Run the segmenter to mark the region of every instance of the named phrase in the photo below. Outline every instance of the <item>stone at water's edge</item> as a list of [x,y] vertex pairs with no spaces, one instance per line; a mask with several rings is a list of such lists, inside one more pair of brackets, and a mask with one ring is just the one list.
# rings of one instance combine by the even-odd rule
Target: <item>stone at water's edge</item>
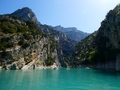
[[2,69],[1,65],[0,67],[0,71]]
[[120,71],[120,53],[117,57],[116,62],[116,70],[119,71]]

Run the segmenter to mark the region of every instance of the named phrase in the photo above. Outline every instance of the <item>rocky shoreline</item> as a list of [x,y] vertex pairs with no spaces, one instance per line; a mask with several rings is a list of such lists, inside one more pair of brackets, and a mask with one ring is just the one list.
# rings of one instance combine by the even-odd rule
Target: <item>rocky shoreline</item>
[[47,69],[51,68],[52,69],[56,69],[60,67],[61,66],[58,66],[55,62],[54,64],[49,66],[39,65],[38,66],[34,64],[33,65],[34,61],[30,62],[30,63],[26,65],[24,64],[20,69],[17,65],[17,63],[15,63],[12,65],[8,65],[1,67],[3,66],[0,66],[0,70],[22,70],[35,69]]

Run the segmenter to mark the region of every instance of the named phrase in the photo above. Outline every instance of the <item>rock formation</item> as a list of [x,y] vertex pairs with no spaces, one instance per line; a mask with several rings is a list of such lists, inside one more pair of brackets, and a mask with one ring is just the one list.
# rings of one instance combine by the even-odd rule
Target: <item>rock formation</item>
[[34,68],[32,69],[43,67],[50,66],[56,63],[57,66],[60,67],[60,65],[57,52],[58,52],[56,46],[56,41],[48,36],[47,36],[41,32],[37,29],[33,22],[29,21],[22,21],[18,19],[13,19],[15,18],[10,16],[6,16],[2,15],[0,19],[0,55],[0,67],[3,69],[25,69]]
[[36,15],[34,13],[31,9],[27,7],[23,7],[22,9],[19,9],[14,12],[11,14],[9,15],[13,16],[17,16],[20,20],[26,20],[24,21],[28,20],[33,22],[39,27],[40,27],[40,23],[37,19]]
[[116,61],[116,70],[119,71],[120,71],[120,55],[118,55]]
[[[54,30],[53,27],[46,25],[42,25],[37,19],[33,11],[27,7],[23,7],[25,8],[19,9],[11,14],[0,15],[1,21],[1,24],[4,24],[2,29],[1,30],[0,34],[3,35],[0,37],[1,43],[3,38],[6,41],[0,44],[5,48],[1,48],[1,54],[5,55],[5,57],[2,57],[1,55],[1,65],[2,65],[4,69],[27,69],[32,67],[33,68],[37,68],[38,65],[35,64],[38,63],[41,65],[39,67],[52,65],[55,62],[58,67],[61,66],[67,67],[66,66],[66,64],[70,62],[70,56],[72,52],[73,52],[75,48],[76,42],[68,38],[65,33],[58,31]],[[8,23],[8,26],[5,26],[5,23]],[[10,38],[11,39],[7,41],[6,38]],[[20,63],[21,59],[23,62],[24,63]],[[9,47],[5,47],[9,45],[10,44],[10,47],[8,48]],[[3,23],[2,21],[6,20]],[[17,50],[16,52],[16,48],[18,48]],[[6,28],[9,27],[10,25],[10,28]],[[7,43],[5,42],[9,42],[10,43]],[[10,51],[5,51],[8,50]],[[33,24],[34,22],[34,26]],[[7,36],[6,34],[7,32]],[[12,39],[12,43],[11,41]],[[5,45],[3,44],[5,43]],[[41,34],[38,34],[39,33]],[[34,48],[35,47],[37,48]]]
[[76,47],[76,49],[73,55],[76,58],[74,59],[72,64],[78,66],[81,64],[90,65],[97,67],[110,68],[111,68],[115,69],[119,71],[120,70],[119,67],[119,56],[117,56],[120,52],[120,5],[118,5],[112,10],[110,10],[106,16],[106,17],[101,23],[101,25],[99,29],[95,32],[87,37],[79,43]]
[[18,10],[11,14],[9,15],[13,16],[17,16],[20,20],[26,20],[24,21],[29,20],[33,22],[34,22],[38,29],[44,33],[45,34],[54,39],[57,43],[58,58],[61,64],[61,66],[66,67],[66,63],[69,63],[70,59],[71,52],[72,54],[75,48],[75,45],[78,43],[75,41],[70,39],[65,33],[54,29],[55,28],[47,25],[44,25],[40,24],[35,15],[33,11],[32,13],[32,10],[27,7],[25,7],[23,8]]

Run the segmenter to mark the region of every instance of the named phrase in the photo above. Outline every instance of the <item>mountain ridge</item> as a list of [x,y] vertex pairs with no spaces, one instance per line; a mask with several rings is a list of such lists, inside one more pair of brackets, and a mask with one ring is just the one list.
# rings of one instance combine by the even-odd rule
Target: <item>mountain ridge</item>
[[[79,31],[75,28],[68,28],[65,30],[63,29],[65,28],[60,26],[54,27],[47,25],[42,25],[37,19],[34,13],[31,9],[27,8],[20,9],[12,13],[13,14],[0,15],[1,24],[2,24],[3,28],[0,29],[0,35],[4,36],[0,36],[0,40],[2,44],[6,48],[5,50],[2,46],[0,53],[3,53],[0,55],[7,55],[9,55],[4,58],[1,57],[3,56],[0,56],[1,60],[1,64],[0,65],[5,65],[2,67],[6,69],[13,68],[11,69],[18,68],[18,66],[16,65],[20,65],[20,69],[22,64],[23,65],[31,63],[33,67],[36,67],[36,64],[32,63],[37,60],[41,62],[41,59],[43,63],[42,64],[43,66],[47,65],[51,65],[55,62],[58,66],[67,67],[92,67],[96,68],[113,69],[119,71],[120,71],[120,5],[117,5],[114,9],[109,11],[106,16],[106,17],[101,23],[101,25],[99,29],[93,33],[87,36],[78,43],[78,41],[72,40],[70,38],[72,34],[69,37],[68,33],[74,30],[77,34],[78,32]],[[33,45],[28,48],[32,48],[33,53],[25,54],[28,52],[24,52],[24,54],[28,56],[24,57],[21,57],[25,59],[20,59],[20,61],[23,60],[21,61],[27,60],[26,57],[36,54],[38,55],[34,57],[31,58],[35,59],[31,62],[31,60],[25,61],[25,62],[21,64],[15,63],[11,60],[16,60],[15,53],[16,55],[15,48],[12,43],[9,43],[9,38],[7,44],[6,41],[6,33],[10,36],[12,35],[9,33],[14,33],[16,37],[11,37],[13,38],[13,42],[18,45],[18,44],[22,45],[21,48],[26,48],[30,45]],[[7,48],[8,50],[8,46],[13,48],[14,47],[14,51],[13,49],[9,49],[9,50],[13,50],[12,55],[11,53],[7,54],[6,53]],[[29,44],[29,38],[33,38],[32,37],[36,38],[32,41],[40,40],[39,42],[34,42]],[[42,36],[35,36],[38,32],[36,30],[40,31]],[[21,36],[21,34],[19,34],[17,38],[16,34],[19,32],[26,34]],[[5,61],[5,58],[9,57],[12,56],[8,62]],[[41,57],[46,57],[38,60],[37,58],[41,55],[44,55]],[[22,41],[18,43],[19,39],[21,39],[22,37],[24,42],[22,42]],[[29,11],[27,13],[25,12],[24,14],[24,9]],[[27,49],[23,50],[24,51],[25,51],[32,52]],[[23,31],[22,27],[19,25],[23,25],[24,29]],[[33,36],[29,36],[28,34],[32,34]],[[43,45],[40,48],[39,45],[39,44]],[[32,29],[31,31],[29,28],[30,26]],[[8,65],[12,62],[13,62],[10,66]],[[36,28],[35,30],[34,26],[35,24]],[[38,47],[41,49],[36,48],[34,47]],[[22,53],[21,51],[21,56],[23,56]],[[5,24],[9,26],[6,27]],[[63,28],[61,29],[59,31],[59,28]],[[41,38],[43,38],[41,43]],[[14,16],[18,15],[17,16],[17,17]],[[3,42],[1,41],[4,40]]]
[[[50,41],[51,43],[51,41],[55,43],[50,45],[50,46],[47,44],[50,49],[52,48],[54,49],[52,50],[56,49],[55,52],[56,50],[56,54],[53,57],[55,56],[57,60],[57,61],[55,60],[57,63],[58,61],[57,65],[60,66],[66,67],[67,65],[68,62],[69,64],[69,55],[71,55],[71,54],[74,50],[76,44],[78,44],[74,41],[68,38],[65,33],[54,30],[53,29],[53,28],[47,25],[42,25],[37,19],[37,18],[32,10],[27,7],[24,7],[24,8],[16,10],[16,11],[10,14],[5,14],[0,16],[1,18],[10,19],[10,22],[8,23],[14,23],[12,24],[20,23],[18,24],[22,25],[21,23],[21,19],[24,22],[29,22],[30,25],[30,22],[33,22],[37,28],[37,30],[41,31],[44,35],[48,37]],[[48,56],[46,56],[52,60],[53,62],[53,58],[52,58]],[[46,47],[46,45],[42,45],[45,47]],[[58,63],[62,64],[60,65],[58,65]],[[11,21],[11,17],[13,18]],[[46,55],[50,55],[48,54],[46,53]],[[33,27],[32,25],[31,27]],[[26,23],[25,24],[26,26]],[[19,41],[19,38],[18,39]],[[51,46],[52,45],[54,46]]]
[[20,20],[28,20],[33,21],[39,28],[41,23],[38,21],[38,20],[35,14],[33,11],[31,11],[33,10],[28,7],[24,7],[21,9],[19,9],[10,14],[12,16],[18,16]]
[[[78,28],[73,27],[63,28],[65,27],[57,26],[54,27],[52,26],[54,30],[60,31],[64,33],[72,40],[74,40],[78,42],[82,40],[80,39],[84,39],[85,37],[89,35],[89,34],[79,30],[76,29]],[[18,16],[20,20],[31,20],[32,21],[36,24],[39,29],[41,24],[39,21],[38,21],[36,16],[33,11],[29,8],[28,7],[24,7],[21,9],[19,9],[12,13],[11,15],[14,16]],[[18,14],[21,13],[23,14]],[[70,31],[71,29],[71,33]]]
[[59,25],[54,27],[55,30],[64,32],[69,38],[78,42],[79,42],[83,39],[89,35],[89,33],[84,33],[86,32],[81,31],[74,27],[69,27],[65,28]]
[[120,63],[118,63],[120,60],[119,56],[120,52],[120,21],[120,5],[117,5],[114,9],[109,11],[107,14],[105,19],[101,22],[101,26],[100,27],[97,31],[91,34],[80,42],[76,47],[76,49],[73,55],[75,58],[75,60],[73,60],[73,66],[76,63],[77,66],[82,65],[84,66],[85,65],[98,68],[114,69],[118,71],[120,71]]
[[57,68],[61,66],[59,62],[56,46],[56,42],[49,37],[44,34],[39,30],[38,30],[33,22],[29,21],[22,21],[16,18],[17,17],[5,16],[3,14],[3,18],[1,15],[0,20],[0,56],[0,68],[3,69],[7,70],[10,69],[14,70],[19,69],[29,69],[44,68],[44,67],[53,65],[55,62]]

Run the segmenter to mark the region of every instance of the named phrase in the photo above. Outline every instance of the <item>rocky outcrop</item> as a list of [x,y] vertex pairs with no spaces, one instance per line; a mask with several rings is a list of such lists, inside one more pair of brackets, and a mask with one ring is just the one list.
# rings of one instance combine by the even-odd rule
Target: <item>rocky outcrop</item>
[[116,64],[116,70],[119,71],[120,71],[120,55],[117,55]]
[[50,57],[54,60],[52,61],[48,61],[51,62],[51,66],[53,63],[57,63],[55,64],[59,67],[60,65],[57,54],[56,48],[54,48],[51,52],[51,45],[48,38],[42,38],[41,40],[34,43],[31,43],[30,46],[25,49],[19,48],[16,49],[16,48],[9,49],[7,52],[7,55],[1,60],[5,62],[2,62],[3,68],[4,69],[25,69],[34,68],[43,67],[47,66],[47,62],[45,61],[49,58],[47,57]]
[[79,42],[80,41],[89,35],[89,34],[79,30],[76,29],[78,28],[72,27],[65,28],[59,25],[59,26],[52,27],[55,29],[53,30],[55,30],[63,32],[72,40]]
[[98,68],[108,68],[117,69],[115,70],[119,71],[119,56],[116,55],[120,54],[120,5],[118,5],[112,10],[110,10],[106,16],[106,17],[101,23],[101,25],[99,29],[95,32],[90,35],[81,41],[76,47],[76,49],[73,55],[74,60],[73,60],[72,64],[77,66],[81,64],[89,65],[93,65],[97,67]]
[[34,22],[39,28],[41,24],[40,23],[37,19],[36,15],[34,13],[31,9],[27,7],[23,7],[22,9],[19,9],[11,14],[9,15],[13,16],[17,16],[20,20],[26,20],[24,21],[28,20]]
[[[0,65],[1,69],[14,69],[12,70],[21,69],[28,69],[32,68],[33,69],[43,67],[52,66],[54,63],[58,66],[56,67],[60,67],[60,65],[58,57],[57,45],[55,40],[44,34],[38,30],[37,29],[34,24],[35,23],[28,21],[24,21],[26,22],[17,19],[13,19],[13,17],[7,16],[9,17],[4,16],[0,18],[0,26],[1,24],[0,31]],[[20,23],[17,23],[18,22]]]
[[57,31],[53,29],[53,27],[46,25],[42,25],[40,28],[42,32],[46,34],[52,38],[54,38],[54,40],[55,40],[57,45],[58,57],[62,67],[66,67],[68,65],[66,64],[72,61],[70,61],[71,59],[70,58],[72,53],[73,53],[74,50],[77,43],[77,42],[72,40],[68,38],[66,34],[60,31]]
[[70,56],[73,51],[74,51],[75,47],[75,45],[78,43],[75,41],[70,39],[65,33],[54,29],[55,28],[47,25],[44,25],[40,24],[35,15],[33,11],[32,13],[32,10],[27,7],[25,7],[23,8],[18,10],[11,14],[9,15],[13,16],[17,16],[20,20],[29,20],[35,23],[35,24],[40,31],[43,31],[41,32],[47,35],[56,41],[57,46],[56,50],[57,49],[58,58],[61,64],[61,66],[64,66],[65,68],[66,64],[65,63],[70,61]]
[[0,71],[2,69],[1,65],[0,67]]
[[[7,30],[9,31],[3,33],[7,33],[7,34],[0,37],[0,39],[4,38],[5,40],[6,41],[2,44],[1,45],[5,44],[5,46],[6,50],[4,49],[5,52],[2,52],[3,50],[0,52],[6,55],[3,59],[3,57],[1,57],[1,65],[5,67],[2,68],[7,69],[20,69],[37,68],[47,66],[49,66],[55,62],[58,67],[61,66],[66,67],[66,64],[70,62],[70,58],[71,54],[74,50],[77,43],[77,42],[72,40],[68,38],[66,34],[62,32],[54,30],[53,27],[46,25],[44,25],[40,24],[32,10],[26,7],[16,11],[11,14],[0,15],[1,18],[3,19],[7,19],[7,23],[10,22],[8,23],[12,26]],[[36,65],[36,60],[37,61],[38,61],[37,63],[40,63],[40,66]],[[10,40],[6,40],[6,38],[10,38],[11,36],[11,39]],[[6,45],[8,45],[10,44],[10,48],[9,49]],[[43,41],[44,41],[43,39],[47,40],[45,44]],[[13,33],[17,33],[15,34],[10,34],[10,32]],[[21,61],[21,60],[23,61],[22,63],[18,62]],[[5,43],[7,42],[11,42],[12,43]],[[34,22],[35,26],[34,24],[30,22]],[[38,28],[33,28],[36,26]],[[36,49],[33,47],[37,47]],[[39,32],[37,31],[40,31],[40,34]],[[31,56],[34,55],[34,57]],[[27,57],[26,55],[27,52]],[[14,56],[17,55],[16,57]],[[2,26],[4,26],[3,24]],[[39,35],[37,34],[39,33]],[[1,47],[0,49],[2,49]],[[17,62],[15,62],[16,60]],[[6,30],[6,27],[5,28]],[[34,51],[36,52],[33,52]]]

